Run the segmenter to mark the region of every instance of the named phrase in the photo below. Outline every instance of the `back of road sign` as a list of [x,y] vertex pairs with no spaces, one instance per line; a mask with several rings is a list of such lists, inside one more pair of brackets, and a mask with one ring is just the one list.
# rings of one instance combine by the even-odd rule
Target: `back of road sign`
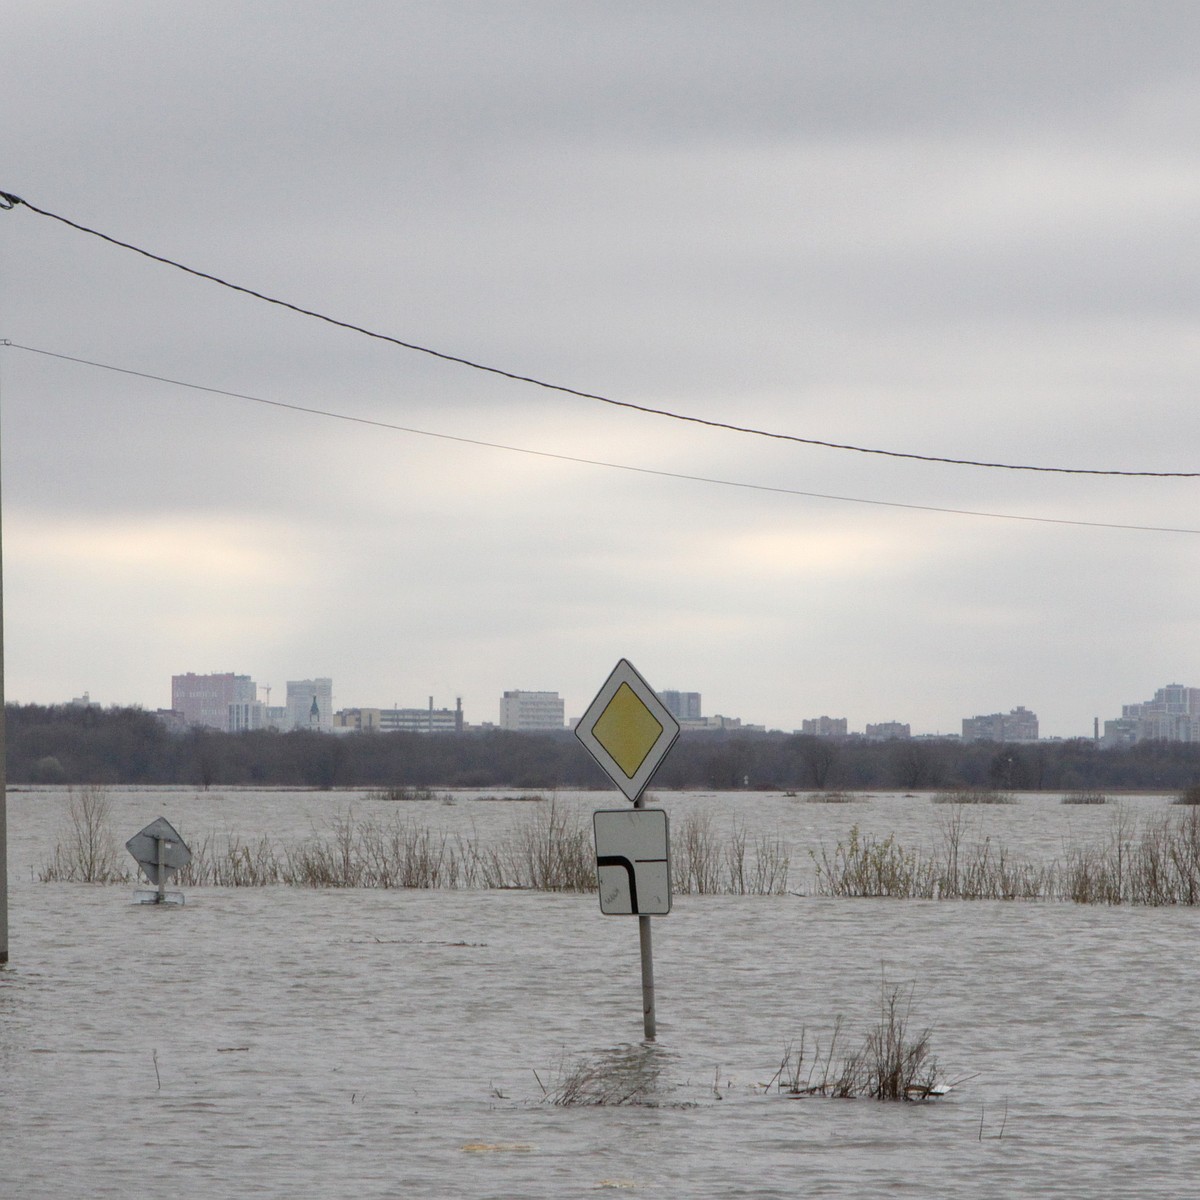
[[159,817],[126,842],[126,847],[151,883],[159,885],[160,842],[161,846],[161,860],[166,877],[186,866],[191,860],[191,852],[165,817]]

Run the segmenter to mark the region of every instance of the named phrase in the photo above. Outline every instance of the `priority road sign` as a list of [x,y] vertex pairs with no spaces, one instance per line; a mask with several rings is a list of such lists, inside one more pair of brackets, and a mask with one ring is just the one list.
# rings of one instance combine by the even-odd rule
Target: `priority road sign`
[[621,659],[577,725],[575,735],[621,791],[635,804],[678,736],[679,724],[628,660]]

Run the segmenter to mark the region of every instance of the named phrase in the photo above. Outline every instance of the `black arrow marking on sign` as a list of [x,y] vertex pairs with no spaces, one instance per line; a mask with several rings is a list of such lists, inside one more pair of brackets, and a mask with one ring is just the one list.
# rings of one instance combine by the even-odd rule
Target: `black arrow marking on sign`
[[597,856],[597,868],[607,866],[621,866],[627,873],[631,904],[631,912],[636,915],[639,911],[637,901],[635,870],[633,863],[625,856],[615,855]]
[[[631,913],[636,915],[640,912],[637,901],[636,878],[636,871],[634,863],[624,856],[616,855],[597,856],[597,866],[620,866],[626,871],[629,887],[631,903]],[[634,860],[638,863],[667,863],[667,858],[647,858]]]

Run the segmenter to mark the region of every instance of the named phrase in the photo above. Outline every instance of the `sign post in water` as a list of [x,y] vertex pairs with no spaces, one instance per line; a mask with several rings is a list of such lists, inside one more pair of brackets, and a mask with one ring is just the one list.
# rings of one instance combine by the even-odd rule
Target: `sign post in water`
[[656,1039],[656,1020],[650,918],[652,913],[662,915],[670,911],[669,829],[665,811],[644,809],[642,794],[679,735],[679,724],[628,660],[620,660],[576,727],[575,735],[637,811],[599,811],[594,814],[598,883],[602,913],[638,915],[645,1038]]

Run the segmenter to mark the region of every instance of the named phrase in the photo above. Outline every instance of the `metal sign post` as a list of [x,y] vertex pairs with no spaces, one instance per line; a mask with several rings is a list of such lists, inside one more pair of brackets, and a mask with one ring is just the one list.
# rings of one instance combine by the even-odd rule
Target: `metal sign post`
[[652,948],[651,919],[650,915],[638,915],[639,935],[644,1035],[645,1040],[652,1041],[656,1040],[656,999],[653,969]]
[[[652,1041],[656,1039],[656,1003],[652,953],[651,918],[649,914],[639,913],[638,917],[644,1029],[644,1036],[646,1040]],[[640,794],[634,802],[635,809],[643,808],[644,804],[643,798]]]
[[[597,864],[602,911],[638,914],[645,1040],[656,1039],[656,1009],[650,914],[670,912],[670,871],[666,813],[644,809],[643,791],[679,735],[679,724],[628,660],[621,659],[575,728],[576,737],[638,811],[637,818],[626,810],[622,814],[594,813],[597,847]],[[605,879],[605,868],[616,868],[626,876],[624,893],[619,880]],[[656,881],[659,886],[646,889],[642,881]],[[624,814],[625,822],[606,819]]]
[[160,835],[156,838],[157,848],[157,904],[165,901],[165,889],[166,873],[165,856],[168,843],[168,839]]

